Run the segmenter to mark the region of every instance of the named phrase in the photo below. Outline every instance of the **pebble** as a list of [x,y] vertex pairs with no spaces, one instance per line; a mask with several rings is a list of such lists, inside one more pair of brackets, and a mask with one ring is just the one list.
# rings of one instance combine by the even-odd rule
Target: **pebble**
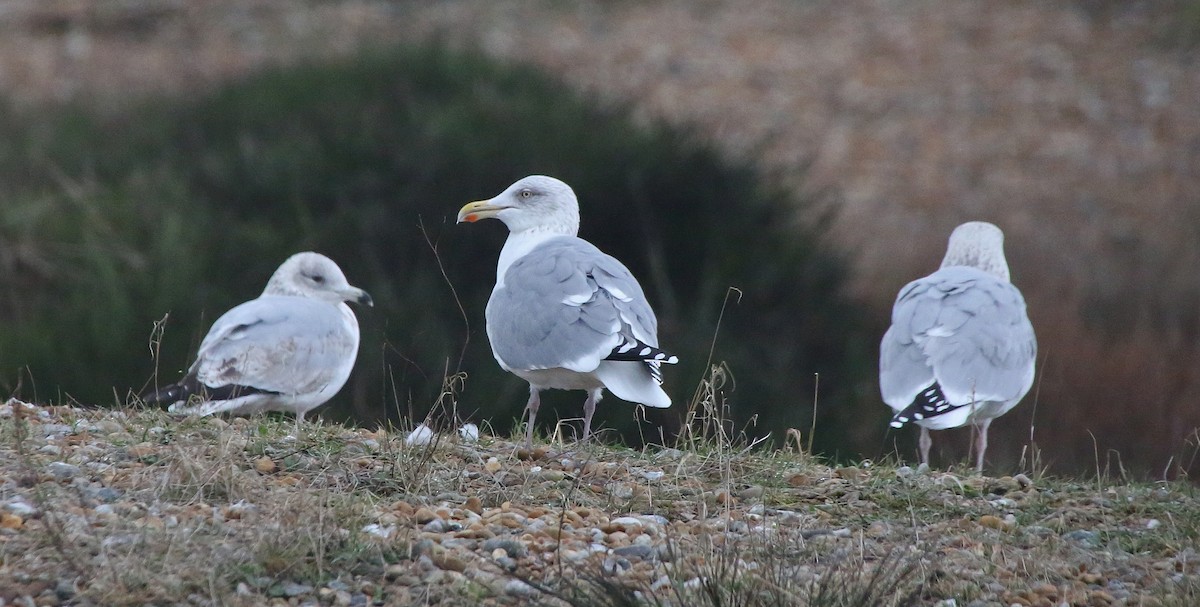
[[482,546],[483,550],[490,553],[496,550],[503,550],[507,556],[518,559],[523,558],[527,555],[527,551],[524,545],[515,540],[500,538],[496,538],[485,541]]
[[979,518],[979,522],[982,526],[998,530],[1010,530],[1015,524],[993,515],[984,515]]
[[467,568],[467,564],[465,560],[445,549],[435,548],[430,556],[433,563],[440,569],[457,572],[463,572]]
[[433,441],[435,434],[431,428],[424,424],[420,424],[405,438],[405,443],[410,446],[424,446],[429,444]]
[[616,548],[612,551],[614,555],[630,559],[637,559],[641,560],[649,558],[654,555],[654,551],[651,546],[643,544],[632,544],[634,545],[624,546]]
[[14,514],[27,518],[37,513],[39,511],[34,507],[20,498],[15,498],[4,505],[5,509]]
[[81,474],[81,469],[77,466],[63,462],[57,461],[47,465],[47,471],[58,480],[62,481],[69,480]]
[[469,442],[477,442],[480,436],[478,426],[473,423],[467,423],[459,428],[458,433],[463,440]]
[[866,473],[856,466],[847,466],[838,468],[834,471],[836,475],[841,478],[852,481],[858,481],[866,478]]
[[290,597],[294,597],[310,593],[313,591],[313,587],[309,585],[299,583],[291,581],[285,581],[279,585],[279,590],[283,596]]
[[1087,530],[1079,529],[1077,530],[1071,531],[1063,535],[1063,539],[1076,542],[1085,545],[1093,547],[1099,545],[1099,539],[1097,533]]
[[452,530],[452,525],[446,521],[440,518],[435,518],[422,526],[422,531],[433,533],[443,533],[449,530]]
[[97,422],[93,427],[99,432],[105,434],[112,434],[124,431],[124,426],[116,421],[107,419]]
[[504,593],[515,596],[529,597],[537,595],[539,593],[535,588],[520,580],[514,579],[507,582],[504,587]]

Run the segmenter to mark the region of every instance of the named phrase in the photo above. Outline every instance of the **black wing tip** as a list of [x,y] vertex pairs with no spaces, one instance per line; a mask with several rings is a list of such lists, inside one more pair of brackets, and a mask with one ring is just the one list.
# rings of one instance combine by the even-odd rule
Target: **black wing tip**
[[149,390],[138,397],[146,404],[158,404],[171,403],[190,400],[193,396],[197,396],[204,401],[214,401],[229,400],[240,397],[256,394],[280,395],[281,392],[234,384],[216,387],[209,387],[198,382],[195,377],[189,376],[177,383],[158,390]]
[[140,394],[138,398],[145,404],[154,404],[173,403],[182,400],[186,400],[193,394],[197,392],[198,385],[194,377],[188,376],[176,383],[160,388],[152,388]]
[[960,407],[949,402],[939,384],[935,381],[921,390],[913,400],[911,404],[901,411],[896,413],[888,425],[893,428],[900,428],[909,423],[935,417],[952,411]]
[[659,348],[645,343],[639,340],[626,338],[626,340],[614,347],[605,360],[626,361],[640,361],[664,364],[678,364],[679,358]]

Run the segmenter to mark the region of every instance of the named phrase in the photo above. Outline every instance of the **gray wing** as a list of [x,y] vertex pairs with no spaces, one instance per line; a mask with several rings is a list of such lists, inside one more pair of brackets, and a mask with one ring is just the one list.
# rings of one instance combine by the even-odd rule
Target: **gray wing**
[[619,346],[634,340],[657,347],[657,321],[637,281],[623,264],[580,238],[563,237],[546,241],[513,263],[506,272],[503,286],[493,292],[486,311],[488,333],[495,356],[506,368],[526,370],[560,367],[583,372],[592,371]]
[[306,298],[283,296],[264,296],[237,306],[218,318],[202,342],[191,371],[201,383],[211,388],[233,385],[286,394],[303,394],[317,391],[335,379],[348,364],[352,365],[357,351],[358,333],[356,324],[351,324],[335,305]]
[[1020,399],[1032,385],[1036,342],[1023,297],[1013,285],[977,269],[966,267],[950,267],[908,284],[900,293],[893,308],[892,325],[883,338],[880,357],[880,385],[883,398],[893,409],[902,410],[912,403],[917,394],[937,381],[950,404],[990,401],[1006,402]]

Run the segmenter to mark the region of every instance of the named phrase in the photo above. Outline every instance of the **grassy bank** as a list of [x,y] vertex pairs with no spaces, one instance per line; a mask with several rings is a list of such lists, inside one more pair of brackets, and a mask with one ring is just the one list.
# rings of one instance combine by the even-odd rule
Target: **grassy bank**
[[798,451],[760,451],[717,439],[696,440],[684,449],[629,449],[541,442],[531,453],[485,431],[477,442],[446,435],[427,445],[407,445],[405,431],[370,431],[272,418],[172,419],[157,411],[47,407],[11,401],[1,407],[0,599],[38,604],[224,604],[869,605],[935,604],[951,598],[958,605],[1195,605],[1200,599],[1196,546],[1200,530],[1200,498],[1187,484],[1056,478],[1030,471],[1012,476],[979,476],[955,470],[922,472],[883,461],[836,468]]

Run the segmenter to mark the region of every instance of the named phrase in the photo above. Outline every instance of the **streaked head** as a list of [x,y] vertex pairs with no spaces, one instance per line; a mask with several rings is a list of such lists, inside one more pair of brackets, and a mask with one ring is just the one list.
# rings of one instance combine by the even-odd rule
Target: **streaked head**
[[458,214],[458,222],[473,222],[489,218],[499,218],[513,234],[530,230],[576,236],[579,225],[579,214],[577,198],[571,188],[560,180],[548,176],[534,175],[521,179],[493,198],[469,203],[461,208]]
[[324,255],[312,252],[301,252],[290,257],[275,271],[268,283],[263,295],[278,295],[301,296],[336,303],[344,301],[352,301],[368,306],[373,306],[373,302],[369,294],[361,289],[351,286],[337,264]]
[[962,266],[974,267],[997,276],[1006,281],[1011,279],[1003,248],[1004,236],[1000,228],[991,223],[975,221],[962,224],[952,232],[941,267]]

